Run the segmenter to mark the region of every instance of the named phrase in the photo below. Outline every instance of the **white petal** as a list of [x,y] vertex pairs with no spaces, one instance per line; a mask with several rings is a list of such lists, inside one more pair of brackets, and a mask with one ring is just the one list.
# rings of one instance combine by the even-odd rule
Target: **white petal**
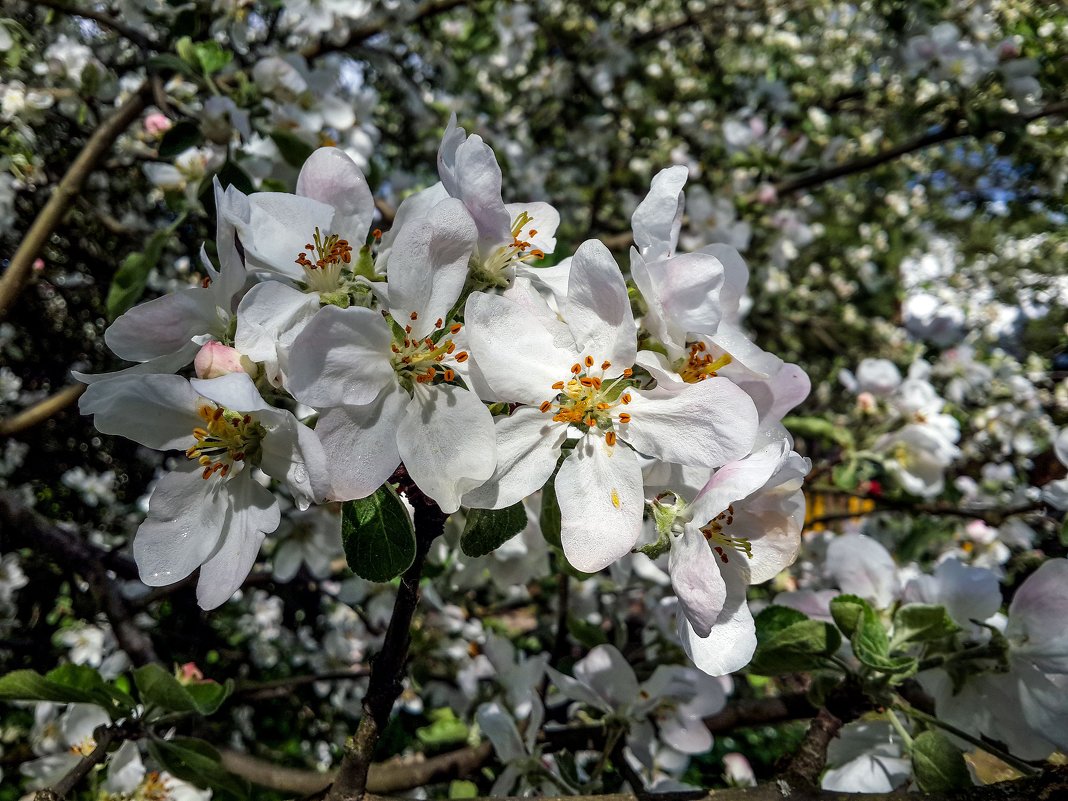
[[202,566],[197,585],[197,600],[202,609],[209,610],[218,607],[231,597],[243,584],[254,564],[266,533],[274,531],[280,522],[280,510],[274,495],[254,481],[247,473],[242,473],[229,483],[230,508],[224,536],[217,550]]
[[270,192],[258,192],[249,197],[250,214],[247,235],[242,237],[246,257],[253,266],[274,271],[297,280],[303,277],[303,269],[295,263],[298,255],[306,252],[305,245],[311,243],[316,227],[324,238],[333,233],[334,210],[331,206],[312,199],[284,193]]
[[396,383],[396,375],[390,362],[391,333],[388,325],[379,313],[366,308],[326,306],[307,324],[290,349],[288,382],[290,391],[297,400],[316,408],[372,403],[383,389]]
[[269,409],[249,375],[242,373],[232,373],[211,379],[191,379],[189,383],[194,391],[228,409],[244,412],[252,412]]
[[619,444],[610,448],[601,436],[587,435],[580,440],[572,454],[563,461],[555,481],[556,493],[561,512],[561,544],[569,563],[580,571],[591,573],[601,570],[631,550],[639,536],[644,506],[641,472],[636,456],[629,448]]
[[711,520],[733,503],[748,497],[764,486],[779,469],[789,451],[788,442],[780,441],[753,453],[742,459],[728,463],[717,471],[692,504],[693,519],[700,526]]
[[449,194],[440,182],[425,189],[408,196],[398,206],[391,228],[383,236],[379,246],[375,269],[388,271],[388,261],[394,241],[409,221],[425,217],[435,205],[448,198]]
[[569,378],[571,366],[578,361],[577,354],[565,344],[557,344],[550,332],[540,325],[537,317],[515,301],[503,297],[476,292],[467,299],[465,315],[465,330],[470,339],[472,354],[491,389],[502,399],[536,406],[558,394],[551,387],[553,383]]
[[397,441],[401,458],[413,480],[425,494],[435,500],[447,515],[459,509],[461,497],[490,478],[496,465],[496,443],[492,418],[488,409],[472,392],[456,386],[442,384],[429,387],[416,383],[415,391],[398,428]]
[[199,470],[169,472],[159,480],[150,498],[148,516],[138,529],[133,542],[133,553],[142,582],[150,586],[161,586],[174,583],[186,577],[202,564],[214,551],[222,534],[227,518],[227,482],[217,476],[206,480],[202,478]]
[[756,648],[755,625],[747,604],[743,602],[730,615],[718,619],[707,638],[697,636],[685,615],[680,614],[678,618],[679,633],[684,649],[699,669],[712,676],[722,676],[740,670],[749,663]]
[[636,703],[640,696],[640,688],[633,669],[617,648],[609,644],[602,644],[591,649],[587,656],[575,663],[573,671],[576,680],[593,689],[611,709],[619,710]]
[[289,349],[296,337],[320,309],[318,295],[305,293],[278,281],[267,281],[253,287],[243,298],[238,308],[234,347],[254,362],[262,363],[272,385],[281,386],[287,369]]
[[900,594],[900,582],[896,564],[888,551],[878,542],[865,535],[857,534],[847,534],[834,538],[828,545],[824,567],[844,593],[856,595],[869,601],[878,609],[886,609]]
[[680,164],[660,171],[652,180],[649,193],[636,208],[631,219],[635,242],[644,255],[650,258],[658,258],[670,255],[674,251],[680,231],[684,204],[683,189],[688,176],[688,169]]
[[[512,203],[505,206],[509,220],[515,221],[524,211],[532,218],[520,233],[518,238],[530,243],[532,248],[540,250],[547,255],[554,252],[556,245],[555,234],[560,222],[559,212],[549,203],[533,201],[525,203]],[[534,235],[529,235],[531,230],[537,231]]]
[[1014,647],[1014,652],[1023,655],[1044,672],[1068,673],[1068,628],[1064,625],[1068,617],[1068,558],[1049,559],[1026,579],[1017,591],[1009,608],[1009,618],[1005,633]]
[[752,400],[746,393],[725,378],[711,378],[687,386],[676,394],[650,398],[637,391],[631,391],[633,400],[625,410],[631,414],[631,422],[618,429],[621,437],[641,453],[671,462],[698,466],[717,467],[750,453],[757,431],[757,413]]
[[554,422],[549,416],[532,407],[521,407],[507,417],[493,418],[496,441],[497,465],[494,474],[486,483],[464,495],[463,505],[468,507],[500,509],[511,505],[527,497],[544,485],[554,471],[568,431],[568,425]]
[[502,709],[498,703],[481,704],[476,713],[476,720],[480,728],[491,742],[500,760],[505,763],[524,758],[528,755],[515,723],[511,716]]
[[605,373],[609,376],[618,375],[633,364],[636,354],[636,329],[624,279],[619,268],[607,247],[597,240],[586,240],[572,257],[567,298],[564,315],[581,355],[591,355],[599,363],[608,359],[613,367]]
[[700,532],[688,527],[683,535],[673,540],[669,556],[669,571],[673,589],[679,601],[681,613],[685,615],[698,637],[707,637],[723,609],[727,591],[717,560],[708,543]]
[[461,202],[455,199],[447,199],[433,207],[425,217],[407,222],[394,241],[389,261],[388,278],[390,314],[401,327],[411,326],[412,339],[421,339],[432,332],[438,319],[445,320],[460,294],[468,274],[468,265],[477,235],[474,223]]
[[398,386],[386,389],[372,404],[355,407],[340,407],[329,409],[321,415],[314,431],[322,443],[331,475],[331,499],[342,501],[363,498],[375,492],[396,469],[401,461],[397,445],[397,431],[409,398]]
[[175,375],[142,375],[130,374],[95,382],[88,387],[78,403],[82,414],[95,415],[94,424],[101,433],[123,436],[148,447],[160,450],[185,449],[194,443],[193,430],[203,422],[195,412],[199,396],[186,379]]
[[143,362],[183,350],[195,336],[210,334],[220,337],[225,334],[225,326],[218,314],[212,293],[205,288],[189,288],[157,298],[132,308],[115,320],[105,332],[105,342],[118,357],[131,361]]
[[375,210],[373,197],[361,170],[344,151],[333,147],[323,147],[314,151],[304,164],[298,177],[296,188],[297,194],[314,199],[331,206],[336,210],[333,223],[336,228],[332,232],[349,241],[354,250],[358,251],[369,231]]
[[261,469],[270,476],[285,483],[293,495],[299,508],[306,509],[310,504],[323,501],[330,493],[330,479],[325,452],[319,439],[311,429],[297,421],[293,414],[285,410],[274,410],[269,414],[264,414],[261,421],[268,424],[268,433],[262,444]]
[[459,191],[457,195],[468,209],[478,228],[479,237],[488,241],[502,242],[509,237],[510,221],[502,199],[502,174],[492,149],[477,135],[473,135],[457,148],[455,173]]

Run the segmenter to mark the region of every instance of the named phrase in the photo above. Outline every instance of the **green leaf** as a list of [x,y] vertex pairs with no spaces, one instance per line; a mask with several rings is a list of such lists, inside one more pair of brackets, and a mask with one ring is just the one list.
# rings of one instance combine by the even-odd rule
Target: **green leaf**
[[782,422],[794,435],[808,439],[823,439],[831,441],[845,448],[852,448],[855,440],[849,430],[828,420],[816,417],[788,416]]
[[154,55],[148,59],[147,65],[149,73],[161,73],[166,77],[170,77],[166,74],[172,72],[177,72],[189,78],[196,78],[197,74],[191,65],[175,54],[169,53],[163,53]]
[[129,713],[134,706],[133,699],[121,691],[107,684],[94,669],[84,665],[67,664],[55,669],[44,676],[32,670],[18,670],[0,677],[0,700],[50,701],[56,703],[87,703],[102,707],[114,719]]
[[[599,626],[575,615],[567,614],[567,630],[577,642],[589,649],[608,642],[608,638],[605,631]],[[567,580],[562,575],[559,580]]]
[[471,509],[468,513],[465,527],[460,540],[460,547],[464,554],[471,557],[479,557],[490,553],[524,530],[528,523],[525,507],[521,501],[511,506],[499,510],[481,509]]
[[899,679],[916,672],[918,661],[910,656],[890,657],[890,642],[885,628],[876,611],[869,605],[865,604],[855,629],[850,639],[854,654],[861,663],[877,671],[893,674],[900,674]]
[[314,152],[315,148],[293,133],[282,129],[276,129],[269,134],[284,160],[292,167],[301,168],[310,155]]
[[233,51],[223,49],[219,43],[213,40],[208,40],[195,43],[192,49],[205,75],[212,75],[227,66],[233,58]]
[[542,492],[542,500],[539,521],[543,537],[548,544],[561,548],[561,515],[555,492],[554,482],[550,480],[544,486]]
[[892,646],[910,642],[924,642],[941,639],[960,631],[960,627],[952,620],[944,606],[923,604],[906,604],[895,611]]
[[[232,186],[246,194],[254,193],[255,189],[252,180],[244,170],[232,160],[227,160],[217,172],[216,176],[223,187]],[[199,198],[203,206],[208,207],[214,191],[212,178],[208,175],[203,181],[199,191]]]
[[911,751],[913,772],[920,789],[925,792],[940,793],[971,787],[973,783],[962,753],[942,732],[930,730],[921,733],[914,739]]
[[150,239],[144,252],[129,254],[123,261],[113,277],[106,301],[106,306],[109,318],[113,320],[130,308],[140,299],[146,286],[149,273],[158,263],[166,243],[173,234],[173,226],[155,233]]
[[465,780],[452,780],[449,786],[448,793],[448,799],[467,799],[479,797],[478,787],[475,783]]
[[416,554],[416,543],[414,527],[409,513],[394,489],[387,482],[369,497],[344,503],[342,514],[342,539],[346,558],[351,569],[358,575],[370,581],[387,582],[400,575],[411,566]]
[[164,160],[172,159],[189,148],[200,145],[203,140],[198,123],[192,120],[183,120],[178,122],[165,132],[161,139],[157,150],[159,159]]
[[835,653],[841,644],[841,637],[837,629],[829,623],[809,619],[802,613],[793,609],[772,605],[763,610],[756,618],[758,645],[750,666],[750,672],[762,675],[775,675],[814,669],[824,665],[828,656]]
[[871,610],[871,606],[866,600],[854,595],[840,595],[831,600],[829,605],[832,616],[837,626],[847,637],[851,637],[859,626],[866,611]]
[[246,799],[249,794],[249,784],[222,768],[220,754],[209,743],[193,738],[177,737],[170,740],[152,739],[148,740],[148,750],[159,765],[177,778],[201,788],[219,790],[239,799]]
[[463,742],[467,739],[469,730],[466,724],[455,716],[450,708],[441,708],[429,711],[428,716],[431,721],[430,725],[416,729],[416,735],[425,746],[440,747]]
[[157,665],[150,664],[134,670],[134,681],[144,702],[158,707],[168,712],[210,715],[218,709],[232,690],[232,682],[221,684],[214,682],[204,682],[183,684],[173,675]]

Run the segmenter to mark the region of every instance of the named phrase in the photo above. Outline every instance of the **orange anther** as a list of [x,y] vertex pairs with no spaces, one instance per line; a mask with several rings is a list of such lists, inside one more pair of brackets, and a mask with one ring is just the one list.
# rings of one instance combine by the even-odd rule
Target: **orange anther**
[[629,423],[631,419],[631,415],[627,413],[620,413],[618,417],[619,423],[624,424]]
[[571,368],[571,372],[577,376],[582,370],[581,364],[575,363]]
[[539,408],[542,413],[548,412],[552,407],[551,402],[547,400],[542,403]]
[[418,313],[414,311],[410,313],[410,319],[415,322],[418,318]]
[[623,376],[627,378],[629,378],[633,376],[633,369],[631,368],[625,368],[623,371]]
[[450,333],[454,334],[458,334],[462,328],[462,324],[458,323],[454,323],[450,328]]
[[469,357],[469,355],[466,351],[462,351],[457,353],[455,357],[456,361],[462,363],[466,361]]
[[605,433],[605,443],[609,446],[615,446],[617,437],[614,431],[610,431]]
[[629,393],[625,393],[620,397],[620,401],[624,404],[629,404],[631,401],[631,397]]
[[586,356],[584,360],[586,367],[592,367],[594,364],[594,360],[592,356]]
[[551,388],[557,390],[562,390],[564,387],[564,381],[557,381],[551,385]]

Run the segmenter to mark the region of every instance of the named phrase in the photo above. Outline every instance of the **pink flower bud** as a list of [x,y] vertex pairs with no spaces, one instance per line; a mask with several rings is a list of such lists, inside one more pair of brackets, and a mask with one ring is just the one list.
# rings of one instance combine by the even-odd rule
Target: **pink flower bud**
[[251,362],[240,354],[236,349],[224,345],[216,341],[211,341],[202,346],[195,358],[194,365],[197,377],[203,379],[210,379],[237,372],[246,372],[254,375],[255,369]]
[[149,135],[154,137],[162,135],[173,126],[173,123],[168,117],[161,113],[157,112],[148,115],[144,120],[143,124],[145,132]]
[[177,667],[175,673],[179,682],[183,684],[187,684],[204,681],[204,675],[194,662],[189,662]]
[[757,190],[757,200],[762,204],[767,205],[771,205],[777,202],[777,192],[775,186],[769,183],[764,183],[759,186]]
[[862,392],[857,397],[857,408],[864,413],[870,413],[876,410],[876,400],[873,394],[869,392]]

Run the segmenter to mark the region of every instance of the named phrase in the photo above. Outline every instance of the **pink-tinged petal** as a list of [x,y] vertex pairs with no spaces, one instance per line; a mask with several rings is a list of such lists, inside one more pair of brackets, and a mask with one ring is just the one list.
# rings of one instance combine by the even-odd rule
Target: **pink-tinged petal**
[[614,377],[633,364],[636,354],[636,328],[624,279],[619,268],[607,247],[597,240],[587,240],[577,250],[572,259],[564,315],[581,355],[593,356],[598,366],[607,359],[613,365],[604,375]]
[[94,424],[101,433],[123,436],[148,447],[160,450],[185,449],[194,444],[193,429],[203,424],[196,412],[199,395],[185,378],[174,375],[143,375],[130,374],[92,383],[78,402],[82,414],[95,415]]
[[496,442],[492,417],[487,407],[470,391],[456,386],[443,384],[430,386],[416,384],[414,394],[397,430],[397,443],[401,458],[415,484],[448,515],[456,511],[464,494],[479,486],[492,476],[496,465]]
[[542,487],[554,471],[568,432],[568,425],[551,421],[551,416],[531,407],[521,407],[507,417],[493,418],[496,441],[497,465],[494,474],[486,483],[464,495],[462,504],[468,507],[499,509],[509,506],[527,497]]
[[688,528],[682,536],[673,540],[669,556],[669,571],[673,588],[679,601],[681,612],[699,637],[707,637],[723,609],[727,591],[720,570],[717,558],[702,534],[697,530]]
[[206,335],[223,336],[227,324],[219,316],[211,293],[203,288],[188,288],[135,306],[116,319],[105,332],[105,342],[118,357],[131,361],[143,362],[180,351],[186,348],[194,337]]
[[713,519],[733,503],[748,497],[762,488],[780,468],[789,452],[789,442],[781,441],[767,446],[739,460],[728,463],[718,470],[694,500],[691,509],[694,521],[700,526]]
[[524,211],[532,218],[518,235],[521,240],[529,243],[532,249],[539,250],[546,254],[550,254],[554,252],[556,245],[555,234],[560,222],[559,212],[549,203],[533,201],[525,203],[512,203],[505,206],[509,219],[515,221]]
[[223,533],[227,518],[229,483],[217,476],[205,480],[198,469],[172,472],[164,475],[156,485],[149,500],[148,516],[138,529],[133,542],[133,554],[142,582],[150,586],[164,586],[180,581],[202,565],[215,550]]
[[315,150],[303,165],[296,184],[296,193],[327,204],[335,209],[334,224],[336,230],[332,232],[349,241],[354,250],[360,249],[369,231],[375,210],[373,197],[362,171],[344,151],[333,147],[325,147]]
[[409,221],[396,237],[389,260],[388,279],[390,310],[392,317],[402,328],[410,326],[412,338],[420,339],[433,332],[437,320],[444,320],[459,296],[467,277],[468,265],[477,235],[474,223],[461,201],[449,198],[434,206],[425,217]]
[[666,461],[697,466],[717,467],[747,455],[753,446],[757,429],[757,413],[752,400],[745,392],[725,378],[711,378],[687,386],[676,394],[654,397],[631,390],[632,401],[626,409],[632,420],[619,428],[619,435],[641,453]]
[[243,412],[254,412],[271,408],[263,399],[250,376],[246,373],[232,373],[212,379],[191,379],[189,383],[194,391],[200,395],[228,409]]
[[228,484],[230,506],[224,535],[216,551],[202,566],[197,585],[198,606],[206,610],[214,609],[226,602],[242,585],[253,567],[266,533],[274,531],[280,523],[280,511],[277,501],[272,493],[257,483],[247,474],[240,474]]
[[290,349],[288,385],[290,391],[296,399],[312,407],[321,408],[372,403],[383,389],[396,383],[396,375],[390,361],[391,330],[379,313],[366,308],[326,306],[321,309],[298,336]]
[[320,309],[318,295],[305,293],[281,282],[267,281],[253,287],[243,298],[237,310],[237,324],[234,340],[235,348],[254,362],[262,364],[268,379],[273,386],[282,386],[288,366],[289,348],[304,327]]
[[674,252],[680,231],[684,204],[683,188],[688,176],[688,168],[678,165],[661,170],[652,180],[649,192],[634,211],[631,220],[636,245],[647,258],[652,259],[667,257]]
[[393,473],[401,462],[397,444],[397,431],[409,398],[397,385],[385,389],[373,403],[362,406],[346,406],[326,410],[319,418],[315,431],[323,446],[331,478],[330,499],[342,501],[364,498],[375,492]]
[[320,441],[313,430],[298,421],[291,413],[285,410],[273,410],[260,416],[261,421],[267,426],[268,434],[263,440],[260,467],[265,473],[287,485],[300,509],[307,509],[310,504],[324,501],[330,491],[330,478],[326,456]]
[[303,276],[303,270],[295,261],[301,253],[308,255],[305,245],[312,242],[316,228],[324,238],[334,233],[334,209],[330,206],[313,199],[284,193],[258,192],[249,197],[250,216],[246,234],[241,240],[249,266],[272,271],[299,281]]
[[465,330],[470,342],[472,355],[477,361],[483,376],[491,389],[503,400],[537,406],[555,396],[559,390],[552,389],[552,383],[571,378],[570,367],[578,361],[578,356],[567,342],[559,343],[534,314],[515,301],[499,296],[476,292],[467,299],[465,314]]
[[1064,625],[1068,617],[1068,559],[1059,558],[1047,560],[1018,589],[1009,608],[1006,635],[1009,639],[1014,653],[1023,657],[1045,672],[1068,673],[1068,626]]
[[582,438],[571,455],[564,460],[555,479],[556,493],[561,512],[561,544],[569,563],[580,571],[592,573],[607,567],[632,549],[639,535],[644,507],[641,471],[635,453],[623,445],[608,446],[602,437],[592,434]]

